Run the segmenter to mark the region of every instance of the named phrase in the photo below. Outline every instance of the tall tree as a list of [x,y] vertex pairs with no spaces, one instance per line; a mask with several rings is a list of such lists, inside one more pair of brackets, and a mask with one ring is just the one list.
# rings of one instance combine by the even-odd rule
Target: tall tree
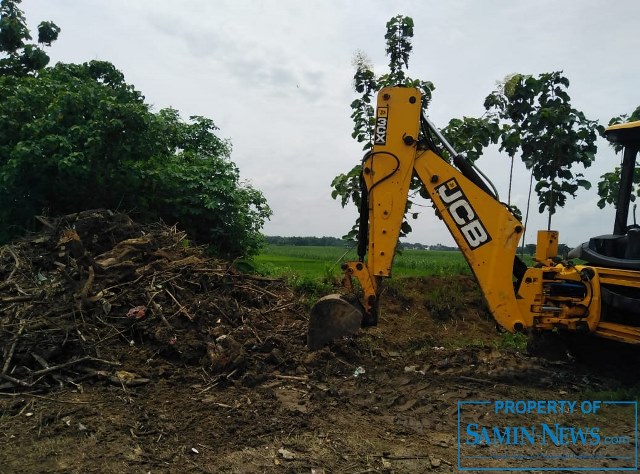
[[[351,117],[354,123],[352,137],[362,144],[365,152],[373,147],[374,108],[373,103],[376,93],[384,87],[401,85],[416,88],[422,93],[422,109],[426,110],[431,101],[435,86],[431,81],[411,78],[407,73],[412,45],[411,40],[413,36],[414,22],[409,16],[396,15],[387,22],[385,38],[386,44],[385,50],[389,59],[388,72],[379,76],[375,74],[366,55],[360,51],[356,52],[353,62],[355,69],[353,84],[354,90],[360,95],[351,104],[352,113]],[[489,113],[480,118],[465,117],[461,119],[453,119],[442,132],[458,151],[466,154],[468,159],[475,160],[481,155],[484,148],[492,143],[497,143],[500,130],[497,119]],[[357,206],[361,206],[360,195],[361,165],[357,164],[347,172],[337,175],[331,184],[333,199],[339,199],[343,207],[352,202]],[[410,186],[414,194],[423,192],[423,187],[415,175]],[[419,213],[411,211],[415,202],[410,198],[407,203],[406,214],[416,219]],[[401,238],[411,231],[411,226],[405,217],[401,230]],[[357,223],[346,237],[352,238],[357,235]],[[449,159],[445,151],[442,156]]]
[[548,211],[548,228],[552,227],[551,220],[558,207],[563,207],[568,196],[575,197],[579,188],[589,189],[591,185],[580,173],[573,171],[574,165],[579,164],[588,168],[595,158],[597,136],[601,129],[596,121],[588,120],[582,112],[572,107],[568,92],[569,80],[560,72],[542,73],[537,77],[518,74],[509,77],[504,84],[485,99],[485,107],[496,112],[506,124],[502,131],[501,146],[512,157],[519,151],[522,160],[536,181],[535,190],[538,196],[539,212]]
[[[401,15],[393,16],[387,23],[385,36],[386,46],[386,53],[389,58],[389,72],[380,76],[376,76],[365,54],[358,51],[354,57],[353,64],[356,70],[354,75],[353,84],[354,90],[361,95],[351,103],[352,112],[351,117],[354,122],[352,137],[362,144],[364,150],[370,150],[373,145],[374,108],[371,102],[375,100],[375,94],[384,87],[399,85],[418,88],[422,95],[422,107],[426,108],[431,99],[432,93],[435,87],[431,82],[412,78],[407,75],[410,54],[412,50],[411,39],[413,35],[414,22],[412,18]],[[332,195],[334,199],[340,198],[343,208],[351,201],[357,206],[361,206],[361,164],[357,164],[349,172],[337,175],[331,183],[333,188]],[[406,235],[412,229],[405,219],[402,226],[402,236]],[[346,237],[353,238],[358,234],[357,222]],[[411,208],[413,203],[410,199],[407,204],[407,213]],[[417,189],[419,185],[415,183],[412,188]]]

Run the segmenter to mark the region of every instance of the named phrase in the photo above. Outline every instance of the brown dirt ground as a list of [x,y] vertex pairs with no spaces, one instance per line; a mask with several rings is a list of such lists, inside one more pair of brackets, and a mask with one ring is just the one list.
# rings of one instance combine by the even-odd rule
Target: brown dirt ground
[[[260,311],[246,313],[238,324],[220,325],[220,314],[200,312],[195,322],[180,314],[169,321],[177,330],[179,345],[159,336],[151,337],[160,325],[125,331],[101,345],[99,359],[117,362],[119,366],[86,369],[74,365],[47,386],[5,388],[0,397],[0,473],[219,473],[390,473],[457,472],[457,401],[511,399],[584,399],[589,392],[622,389],[638,382],[637,367],[616,370],[584,366],[572,360],[551,363],[508,348],[486,312],[474,279],[462,276],[449,278],[413,278],[392,282],[385,294],[379,326],[311,354],[304,348],[307,307],[303,299],[274,281],[261,290],[279,298],[261,303]],[[599,421],[611,431],[628,426],[626,414]],[[187,310],[195,315],[195,302]],[[481,411],[473,410],[473,416],[482,417]],[[434,293],[443,296],[434,302]],[[178,279],[174,291],[181,287]]]

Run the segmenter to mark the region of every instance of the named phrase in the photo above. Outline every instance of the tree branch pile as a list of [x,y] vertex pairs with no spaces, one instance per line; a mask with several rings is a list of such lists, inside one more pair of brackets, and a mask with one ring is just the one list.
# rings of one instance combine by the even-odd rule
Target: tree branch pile
[[136,224],[127,215],[94,209],[53,220],[40,218],[45,230],[41,233],[0,248],[0,389],[44,390],[77,383],[89,377],[101,376],[121,382],[129,365],[136,365],[135,358],[160,357],[172,363],[197,364],[219,377],[239,376],[250,367],[254,375],[287,363],[284,353],[303,352],[305,320],[296,297],[281,281],[238,273],[230,263],[207,257],[201,248],[191,246],[185,233],[161,223],[144,226]]

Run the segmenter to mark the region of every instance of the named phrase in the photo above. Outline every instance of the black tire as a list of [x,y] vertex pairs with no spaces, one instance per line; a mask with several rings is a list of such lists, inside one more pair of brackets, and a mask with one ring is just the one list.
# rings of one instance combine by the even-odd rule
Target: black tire
[[545,360],[556,361],[567,360],[568,357],[567,348],[565,341],[561,334],[557,332],[547,331],[531,331],[528,336],[527,345],[527,353],[532,356],[547,359]]
[[564,335],[569,354],[577,361],[591,367],[609,368],[616,372],[617,370],[637,372],[640,361],[640,347],[595,336],[591,334],[569,333],[569,332]]

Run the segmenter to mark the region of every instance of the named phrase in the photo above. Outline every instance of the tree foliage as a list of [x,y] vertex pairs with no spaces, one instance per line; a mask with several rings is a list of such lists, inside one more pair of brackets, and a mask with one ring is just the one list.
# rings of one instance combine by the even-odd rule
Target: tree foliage
[[[363,145],[363,150],[368,151],[373,147],[373,130],[375,122],[374,100],[377,92],[385,87],[398,85],[417,88],[421,93],[423,110],[428,109],[435,86],[431,81],[412,78],[407,73],[412,45],[411,40],[413,36],[414,22],[409,16],[397,15],[389,20],[386,25],[386,53],[389,59],[388,72],[379,76],[375,74],[365,54],[359,51],[355,54],[353,62],[355,69],[353,88],[359,95],[351,104],[352,113],[351,117],[354,123],[352,137]],[[497,118],[488,115],[480,118],[467,117],[451,120],[443,133],[459,152],[465,153],[470,160],[475,160],[481,155],[484,148],[492,143],[497,143],[500,130]],[[361,164],[356,164],[350,171],[337,175],[331,184],[333,199],[339,199],[343,207],[351,202],[360,207],[360,194]],[[415,175],[410,186],[413,193],[423,192],[423,187]],[[415,203],[410,198],[407,203],[406,215],[417,219],[418,213],[410,211]],[[401,237],[405,236],[412,230],[406,217],[401,227]],[[352,238],[357,234],[356,225],[346,237]],[[444,150],[442,158],[449,158]]]
[[501,148],[513,157],[519,151],[522,160],[536,181],[535,190],[538,196],[540,213],[548,211],[550,228],[552,214],[565,205],[568,196],[574,197],[580,187],[589,189],[591,185],[581,174],[573,171],[574,165],[579,164],[588,168],[595,158],[597,136],[601,128],[596,121],[588,120],[582,112],[572,107],[568,93],[569,81],[561,72],[542,73],[537,77],[518,74],[509,77],[502,86],[485,99],[485,108],[493,111],[507,123],[502,131]]
[[[453,118],[442,132],[458,153],[465,154],[469,161],[476,161],[490,144],[499,144],[500,152],[506,152],[511,161],[510,174],[513,174],[514,159],[518,155],[531,172],[539,202],[538,212],[548,211],[550,228],[552,215],[567,202],[569,196],[575,197],[580,188],[589,189],[592,184],[581,173],[574,171],[576,163],[588,168],[595,158],[597,135],[603,131],[596,121],[588,120],[582,112],[572,107],[568,92],[569,80],[559,71],[536,76],[516,74],[509,77],[485,99],[486,113],[481,117]],[[375,119],[373,102],[375,93],[388,85],[403,85],[417,87],[422,92],[424,108],[428,106],[435,86],[430,82],[409,78],[406,73],[412,48],[411,41],[414,25],[412,18],[398,15],[387,22],[386,51],[389,61],[389,72],[380,76],[375,75],[365,55],[359,51],[354,58],[355,72],[353,86],[359,96],[351,104],[354,127],[352,135],[367,150],[372,148],[373,127]],[[361,164],[358,164],[346,173],[339,174],[332,182],[332,197],[339,200],[344,208],[350,202],[360,205]],[[423,188],[415,176],[410,187],[414,192]],[[411,230],[405,219],[401,236]],[[410,212],[413,204],[410,198],[406,211]],[[442,151],[443,158],[448,159],[447,152]],[[519,210],[512,208],[513,212],[519,215]],[[509,188],[509,205],[511,192]]]
[[[153,113],[141,94],[125,81],[124,75],[108,62],[94,61],[82,64],[59,64],[27,71],[20,48],[27,49],[28,30],[21,28],[25,20],[12,1],[2,0],[2,22],[13,35],[7,33],[0,44],[7,57],[0,78],[0,220],[4,223],[0,233],[0,241],[5,241],[34,227],[34,216],[43,213],[58,215],[91,208],[118,208],[130,211],[143,220],[162,219],[169,223],[178,223],[194,240],[208,244],[221,255],[251,254],[258,250],[261,240],[260,229],[271,212],[262,193],[240,179],[239,170],[230,159],[231,144],[215,135],[217,128],[211,120],[204,117],[193,117],[186,123],[173,108]],[[44,43],[54,41],[59,30],[45,21],[40,36]],[[5,22],[6,11],[13,15]]]
[[[600,198],[598,202],[598,208],[604,208],[607,204],[616,205],[619,192],[619,185],[621,173],[621,167],[617,166],[613,171],[603,174],[598,184],[598,194]],[[640,105],[630,114],[623,114],[619,116],[611,118],[608,125],[611,125],[640,120]],[[631,196],[631,200],[635,201],[636,196],[640,196],[640,169],[636,165],[633,181],[633,187]],[[617,143],[610,143],[616,153],[622,152],[622,146]]]
[[[352,112],[351,117],[354,123],[352,137],[363,144],[363,150],[368,151],[373,147],[373,130],[375,119],[373,102],[376,98],[376,93],[384,87],[402,85],[408,87],[415,87],[421,92],[423,109],[427,107],[432,97],[432,92],[435,88],[432,82],[412,78],[407,75],[410,54],[412,50],[411,39],[413,35],[414,22],[409,16],[397,15],[389,20],[386,25],[386,53],[389,58],[389,72],[380,76],[376,76],[369,61],[364,53],[357,51],[353,61],[355,72],[353,82],[354,90],[361,95],[351,103]],[[360,206],[361,172],[361,164],[357,164],[346,173],[342,173],[335,177],[331,184],[332,188],[332,197],[340,200],[343,207],[352,201],[356,206]],[[402,225],[402,237],[411,231],[411,227],[405,219]],[[358,221],[353,228],[345,237],[354,238],[357,234]],[[420,186],[415,178],[412,189],[416,189]],[[413,203],[410,199],[407,204],[408,213]]]
[[[22,0],[1,0],[0,5],[0,74],[24,75],[35,73],[49,64],[49,58],[45,51],[37,45],[26,43],[32,39],[24,15],[18,6]],[[38,25],[38,43],[48,46],[57,39],[60,29],[54,22],[44,21]]]
[[334,247],[347,247],[348,242],[342,239],[326,236],[321,237],[307,236],[304,237],[300,236],[265,236],[265,239],[268,244],[283,246],[311,246]]
[[497,144],[501,134],[501,129],[498,118],[491,115],[486,115],[479,118],[471,117],[455,118],[450,120],[443,132],[449,142],[458,153],[462,153],[469,161],[474,162],[482,156],[485,148],[492,144]]

